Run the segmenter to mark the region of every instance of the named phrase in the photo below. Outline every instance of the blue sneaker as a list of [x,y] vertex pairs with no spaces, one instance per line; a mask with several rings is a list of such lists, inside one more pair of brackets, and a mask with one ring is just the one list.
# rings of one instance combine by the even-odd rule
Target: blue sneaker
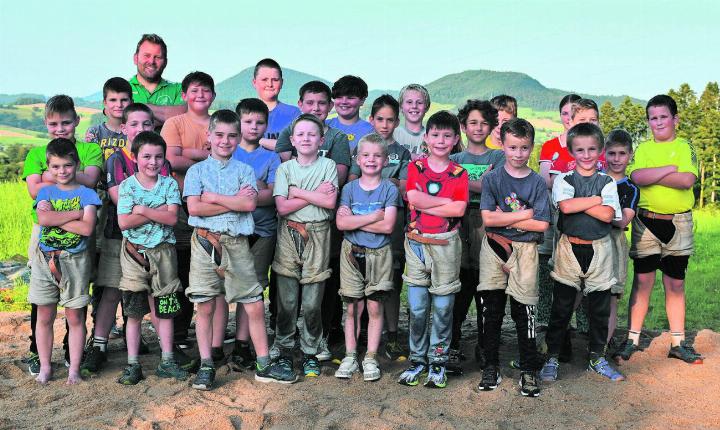
[[446,368],[439,364],[433,364],[430,366],[430,370],[424,383],[424,386],[430,388],[445,388],[447,384]]
[[303,363],[303,370],[305,377],[316,377],[320,376],[321,372],[321,367],[319,361],[315,355],[305,355]]
[[288,362],[288,360],[281,358],[280,360],[271,363],[262,368],[261,368],[259,364],[256,364],[255,380],[264,383],[273,382],[285,384],[291,384],[297,381],[298,377],[292,367],[292,362]]
[[587,371],[592,371],[613,381],[622,381],[626,379],[622,374],[609,364],[607,360],[603,356],[598,358],[589,360]]
[[427,367],[424,363],[412,362],[411,361],[411,365],[399,376],[398,383],[405,385],[411,386],[415,386],[419,384],[420,378],[427,375]]
[[546,382],[552,382],[557,380],[559,365],[558,359],[555,357],[550,357],[543,367],[540,372],[540,377],[541,381]]

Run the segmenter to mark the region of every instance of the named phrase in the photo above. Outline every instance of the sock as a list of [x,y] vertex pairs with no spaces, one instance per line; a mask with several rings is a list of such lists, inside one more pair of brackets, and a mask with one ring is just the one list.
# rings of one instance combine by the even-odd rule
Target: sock
[[633,344],[637,346],[639,345],[640,333],[639,331],[635,331],[629,330],[628,335],[628,340],[630,340]]
[[211,355],[213,356],[224,355],[224,352],[222,347],[212,347],[211,350]]
[[236,339],[233,351],[234,353],[238,353],[243,350],[249,349],[249,341],[245,340],[245,341]]
[[671,332],[671,334],[672,346],[675,347],[680,346],[681,342],[685,340],[685,333],[683,332]]
[[390,342],[397,342],[398,338],[398,332],[396,331],[388,331],[387,334],[387,341]]
[[137,356],[128,356],[127,362],[129,366],[130,365],[139,364],[139,357]]
[[164,350],[161,354],[161,361],[165,363],[174,361],[174,352],[172,351],[168,352],[164,352]]
[[346,351],[346,357],[350,357],[355,358],[357,357],[357,354],[355,350],[351,350],[353,351]]
[[259,369],[263,369],[268,365],[270,364],[270,357],[268,356],[259,356],[256,358],[257,368]]
[[376,351],[370,352],[372,351],[367,351],[365,355],[365,359],[376,359],[377,352]]
[[212,359],[213,358],[201,358],[201,362],[200,365],[204,367],[206,366],[213,367],[214,367],[214,363]]
[[101,337],[97,336],[93,336],[93,346],[95,347],[99,347],[99,348],[102,352],[106,352],[107,350],[108,339],[106,338]]

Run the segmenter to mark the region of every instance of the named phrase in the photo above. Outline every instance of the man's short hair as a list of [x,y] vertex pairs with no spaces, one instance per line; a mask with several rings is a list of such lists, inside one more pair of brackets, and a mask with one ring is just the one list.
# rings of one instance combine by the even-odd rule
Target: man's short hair
[[153,44],[160,45],[163,57],[167,58],[167,45],[161,37],[156,34],[142,34],[141,38],[137,44],[135,54],[138,55],[140,47],[144,42],[148,42]]
[[576,94],[572,93],[566,95],[561,99],[558,110],[561,112],[563,107],[569,103],[574,103],[582,99],[582,97]]
[[596,102],[591,99],[582,98],[572,103],[571,114],[571,120],[576,116],[577,112],[585,110],[594,110],[599,115],[599,110]]
[[500,134],[501,142],[505,143],[505,140],[508,133],[519,139],[528,139],[530,144],[534,146],[535,130],[532,124],[527,120],[520,118],[512,118],[504,123],[501,127]]
[[214,131],[219,123],[231,125],[234,125],[239,133],[240,131],[240,119],[238,115],[233,111],[228,109],[223,109],[216,111],[211,115],[209,125],[207,130],[211,132]]
[[135,138],[132,144],[131,151],[137,158],[138,153],[142,146],[149,145],[160,146],[165,154],[167,147],[166,143],[159,133],[152,131],[141,131]]
[[191,84],[197,84],[204,87],[208,88],[215,94],[214,80],[210,75],[204,72],[199,71],[195,71],[186,75],[181,84],[182,92],[186,93],[188,89]]
[[613,146],[622,146],[626,148],[631,153],[633,149],[633,142],[632,137],[626,130],[622,129],[614,129],[608,133],[606,137],[605,144],[606,149]]
[[122,121],[123,124],[127,124],[128,118],[131,113],[136,112],[143,112],[147,113],[150,117],[153,122],[154,120],[154,116],[153,112],[150,107],[143,103],[131,103],[123,110]]
[[489,101],[473,99],[471,100],[467,100],[466,104],[458,111],[458,119],[462,125],[467,126],[467,120],[471,111],[478,110],[485,120],[489,124],[491,129],[494,129],[498,124],[498,111]]
[[303,121],[308,121],[314,123],[319,129],[320,136],[323,137],[324,135],[324,126],[323,122],[318,119],[315,115],[311,114],[302,114],[296,118],[291,124],[290,132],[292,136],[297,125],[297,124]]
[[366,99],[368,95],[368,87],[365,81],[359,77],[351,75],[346,75],[337,80],[332,87],[332,98],[335,99],[343,96],[356,97],[362,99]]
[[281,80],[282,78],[282,70],[278,62],[271,58],[266,58],[259,61],[255,66],[253,74],[253,78],[256,78],[260,68],[264,67],[278,70]]
[[72,113],[75,118],[79,117],[78,116],[75,108],[73,99],[69,96],[60,94],[62,95],[56,95],[47,100],[45,107],[45,119],[52,114],[56,114],[60,115]]
[[236,105],[235,112],[240,119],[243,114],[247,114],[256,113],[262,114],[267,122],[269,115],[269,110],[266,104],[257,98],[244,98]]
[[331,101],[332,95],[330,87],[326,84],[324,82],[315,80],[306,83],[301,86],[299,90],[299,100],[303,101],[306,93],[321,94],[326,94],[328,101]]
[[517,116],[517,101],[514,97],[507,95],[499,95],[492,98],[490,102],[497,111],[502,111],[507,113],[515,117]]
[[451,113],[445,110],[442,110],[432,115],[428,120],[426,124],[426,135],[434,128],[440,130],[452,130],[458,137],[460,134],[460,124],[457,117]]
[[662,106],[667,107],[673,117],[677,115],[678,111],[677,104],[675,100],[671,97],[664,94],[653,96],[649,101],[646,106],[646,116],[649,120],[649,108],[653,107]]
[[358,143],[357,148],[357,153],[360,154],[363,144],[372,144],[380,146],[382,154],[387,158],[388,152],[388,145],[386,141],[377,133],[373,132],[366,135],[361,138]]
[[399,114],[400,106],[398,102],[395,98],[388,94],[384,94],[374,100],[371,109],[371,117],[375,117],[375,116],[380,109],[386,106],[390,107],[393,111],[395,116],[395,120],[399,118]]
[[567,149],[572,152],[572,145],[575,138],[580,137],[593,137],[596,141],[598,145],[598,149],[601,150],[604,148],[604,137],[601,129],[597,125],[590,123],[579,123],[569,129],[567,135]]
[[415,91],[419,92],[423,96],[425,103],[426,107],[430,107],[431,101],[430,96],[428,90],[423,86],[419,84],[414,84],[409,84],[403,87],[400,91],[398,101],[401,106],[404,102],[405,94],[409,91]]
[[76,146],[71,140],[64,138],[55,138],[49,142],[46,148],[46,159],[48,163],[51,156],[72,160],[77,166],[79,163],[79,155]]
[[103,100],[105,100],[109,91],[117,93],[126,93],[132,99],[132,88],[127,80],[121,77],[113,77],[106,81],[103,87]]

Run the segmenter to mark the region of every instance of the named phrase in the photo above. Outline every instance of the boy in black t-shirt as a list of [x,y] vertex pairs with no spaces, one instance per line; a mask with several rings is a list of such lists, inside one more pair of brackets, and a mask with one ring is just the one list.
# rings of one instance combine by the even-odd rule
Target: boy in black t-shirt
[[611,286],[616,282],[612,272],[606,269],[612,266],[611,223],[622,219],[616,183],[611,177],[597,171],[597,162],[603,149],[604,137],[599,127],[589,123],[580,123],[568,130],[567,145],[576,162],[575,170],[557,176],[554,181],[552,196],[553,204],[559,208],[558,230],[561,234],[555,250],[555,264],[551,276],[555,281],[551,314],[546,339],[549,357],[540,374],[542,381],[556,381],[559,367],[558,357],[572,312],[577,292],[581,292],[588,297],[590,328],[588,369],[614,381],[625,380],[624,376],[611,366],[604,357],[610,309]]

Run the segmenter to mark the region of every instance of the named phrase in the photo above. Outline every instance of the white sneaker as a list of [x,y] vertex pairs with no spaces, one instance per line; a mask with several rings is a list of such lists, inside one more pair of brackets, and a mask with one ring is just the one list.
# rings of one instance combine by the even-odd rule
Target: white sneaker
[[327,361],[331,359],[332,355],[328,347],[327,339],[326,337],[322,337],[318,349],[318,353],[316,354],[316,358],[320,361]]
[[359,371],[358,363],[355,357],[347,356],[343,358],[343,359],[338,369],[335,373],[335,378],[346,379],[350,379],[354,373]]
[[364,381],[375,381],[381,379],[381,372],[378,361],[373,358],[365,358],[362,363],[363,373],[363,377]]

